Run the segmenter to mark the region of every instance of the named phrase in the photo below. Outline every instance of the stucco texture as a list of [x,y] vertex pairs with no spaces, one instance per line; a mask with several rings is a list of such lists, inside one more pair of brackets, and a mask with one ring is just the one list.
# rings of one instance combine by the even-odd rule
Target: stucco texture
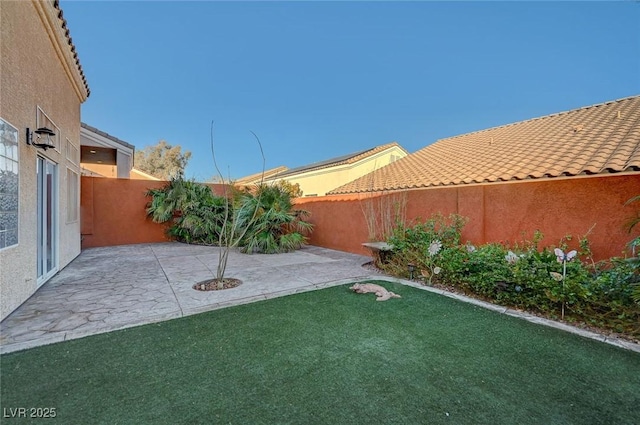
[[[158,181],[93,177],[83,176],[81,180],[81,194],[82,248],[143,243],[164,242],[168,241],[166,234],[167,225],[154,223],[146,214],[146,207],[151,198],[145,195],[149,189],[161,188],[166,185],[167,181]],[[213,192],[219,195],[223,193],[222,185],[211,184]]]
[[[67,222],[67,167],[79,174],[79,167],[66,158],[65,145],[67,139],[79,147],[80,117],[80,103],[87,98],[80,95],[70,73],[79,72],[65,63],[65,52],[61,52],[53,43],[70,48],[61,28],[54,28],[58,13],[51,2],[13,1],[0,1],[0,117],[18,129],[19,135],[19,245],[0,250],[0,319],[4,318],[37,290],[37,267],[36,224],[37,198],[36,174],[37,156],[42,156],[57,164],[58,188],[58,225],[55,230],[58,236],[58,269],[62,268],[80,253],[80,221]],[[37,110],[38,106],[54,122],[58,129],[59,150],[50,149],[45,151],[26,144],[26,128],[35,129],[37,125]]]
[[[575,236],[570,244],[577,245],[577,238],[591,230],[589,237],[596,260],[623,255],[627,244],[634,235],[627,232],[626,222],[639,210],[640,205],[624,205],[627,200],[637,195],[640,188],[640,172],[636,174],[578,178],[535,180],[525,182],[488,184],[424,189],[374,195],[398,197],[387,205],[402,199],[406,199],[406,218],[408,222],[437,213],[447,214],[456,213],[469,219],[463,231],[463,240],[476,244],[491,242],[515,243],[532,238],[534,231],[539,230],[544,234],[543,246],[556,245],[567,233]],[[162,186],[165,182],[139,181],[82,177],[83,247],[165,241],[164,226],[153,223],[145,215],[145,206],[148,201],[144,196],[145,189]],[[373,198],[365,193],[297,199],[296,206],[311,212],[310,220],[315,226],[309,242],[318,246],[360,254],[369,254],[362,244],[369,241],[369,233],[365,217],[366,203]]]
[[[524,182],[458,186],[406,191],[406,217],[408,221],[427,217],[439,212],[445,215],[457,213],[470,219],[463,231],[463,240],[476,244],[491,242],[515,243],[532,238],[534,231],[539,230],[544,234],[543,246],[557,245],[564,236],[570,234],[575,237],[570,243],[577,246],[578,238],[591,230],[589,237],[596,260],[624,255],[626,244],[635,236],[627,231],[626,222],[638,211],[639,205],[625,205],[626,201],[640,193],[640,172],[635,174],[563,179],[533,180]],[[303,198],[298,201],[298,206],[311,212],[311,221],[315,227],[309,243],[320,246],[361,254],[368,253],[360,244],[369,241],[363,205],[368,196],[353,194],[328,196],[316,199]]]

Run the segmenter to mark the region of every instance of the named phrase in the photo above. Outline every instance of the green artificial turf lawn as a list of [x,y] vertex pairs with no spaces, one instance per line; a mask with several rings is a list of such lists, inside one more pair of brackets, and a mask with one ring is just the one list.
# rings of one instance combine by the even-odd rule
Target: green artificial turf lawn
[[211,312],[9,354],[1,356],[2,424],[26,422],[5,417],[15,408],[55,408],[57,418],[33,421],[37,423],[86,424],[204,423],[209,424],[421,424],[631,424],[640,422],[640,354],[634,353],[399,284],[379,282],[403,298],[376,303],[374,294],[353,294],[346,285]]

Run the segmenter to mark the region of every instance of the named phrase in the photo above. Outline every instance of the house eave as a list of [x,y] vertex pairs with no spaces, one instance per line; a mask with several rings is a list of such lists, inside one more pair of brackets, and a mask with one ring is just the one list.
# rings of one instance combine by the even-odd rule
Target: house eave
[[84,76],[74,47],[68,34],[68,30],[65,30],[61,24],[62,18],[62,11],[56,7],[58,3],[48,1],[32,0],[32,3],[44,27],[62,66],[80,102],[86,101],[90,93],[88,85]]

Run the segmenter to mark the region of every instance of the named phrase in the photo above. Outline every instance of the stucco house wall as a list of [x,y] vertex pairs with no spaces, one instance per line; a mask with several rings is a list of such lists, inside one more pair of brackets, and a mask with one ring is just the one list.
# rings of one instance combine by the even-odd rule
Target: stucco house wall
[[299,184],[304,196],[323,196],[329,191],[370,173],[375,170],[389,164],[398,159],[406,156],[407,152],[399,146],[392,146],[389,148],[362,159],[356,162],[316,169],[285,176],[265,179],[266,182],[272,182],[280,180],[285,180],[293,184]]
[[[57,224],[53,229],[58,238],[57,253],[57,266],[60,270],[80,253],[79,185],[80,181],[79,151],[80,141],[80,105],[90,94],[57,3],[50,1],[0,1],[0,118],[18,131],[18,174],[19,178],[18,225],[18,244],[0,249],[0,320],[7,316],[37,290],[37,195],[36,176],[38,155],[57,164]],[[44,151],[26,143],[26,128],[34,130],[42,125],[42,112],[55,124],[57,148]],[[76,193],[67,193],[69,178],[77,180]],[[78,216],[69,218],[67,206],[76,204]]]

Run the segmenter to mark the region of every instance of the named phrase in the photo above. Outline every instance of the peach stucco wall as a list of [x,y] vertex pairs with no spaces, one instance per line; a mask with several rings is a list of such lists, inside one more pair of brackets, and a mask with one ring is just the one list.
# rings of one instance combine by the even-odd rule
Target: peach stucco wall
[[[640,193],[640,173],[631,175],[562,179],[413,190],[407,192],[406,219],[426,218],[437,211],[444,214],[457,213],[470,219],[463,231],[463,239],[475,244],[500,241],[512,243],[531,238],[535,230],[539,230],[545,235],[541,245],[557,245],[563,236],[570,234],[574,236],[573,244],[577,244],[577,237],[583,235],[594,226],[589,236],[596,260],[621,255],[632,236],[626,231],[625,223],[640,206],[624,205],[627,200]],[[315,228],[310,240],[311,244],[355,253],[368,254],[360,244],[367,241],[368,234],[362,206],[364,196],[346,195],[298,200],[299,207],[310,211]]]
[[[407,192],[406,219],[426,218],[437,212],[444,214],[457,213],[470,219],[463,231],[463,240],[476,244],[501,241],[514,243],[531,238],[536,229],[544,234],[543,245],[556,245],[564,235],[571,234],[576,237],[571,243],[577,243],[577,239],[595,225],[589,237],[596,259],[601,259],[621,255],[632,236],[626,232],[625,223],[639,206],[623,206],[626,201],[640,193],[640,173],[631,175],[562,179],[413,190]],[[164,227],[153,223],[146,217],[144,209],[147,200],[143,193],[149,188],[162,186],[164,182],[143,181],[82,177],[82,213],[83,247],[165,241]],[[315,227],[310,239],[311,244],[354,253],[369,254],[360,244],[368,240],[368,232],[363,211],[363,201],[368,196],[356,195],[337,195],[314,198],[302,198],[297,201],[298,207],[312,212],[310,220]]]
[[[131,179],[117,179],[82,176],[81,181],[81,220],[82,248],[141,243],[164,242],[168,241],[165,231],[166,225],[153,223],[146,215],[146,206],[150,199],[144,195],[149,189],[162,187],[167,183],[163,181],[135,180]],[[217,185],[211,185],[215,193],[223,193]]]

